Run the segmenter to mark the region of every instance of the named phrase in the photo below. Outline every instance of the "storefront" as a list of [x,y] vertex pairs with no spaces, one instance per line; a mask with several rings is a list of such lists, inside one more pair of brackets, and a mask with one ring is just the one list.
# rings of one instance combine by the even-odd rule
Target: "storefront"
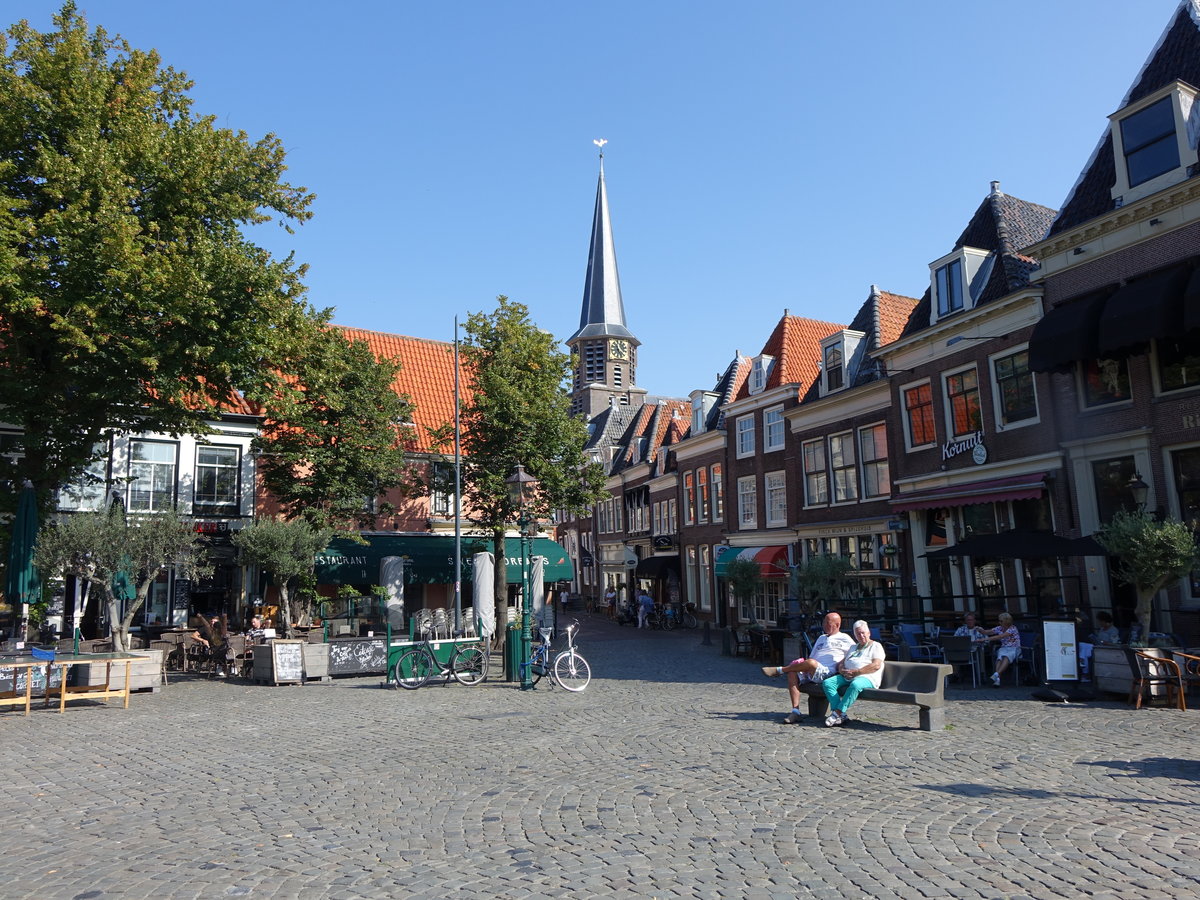
[[776,623],[784,609],[782,601],[788,596],[789,580],[791,569],[789,547],[785,545],[757,547],[732,547],[727,545],[718,547],[713,573],[718,578],[726,578],[729,564],[735,559],[750,560],[759,566],[761,580],[753,598],[734,598],[731,591],[726,590],[730,606],[737,605],[735,621]]

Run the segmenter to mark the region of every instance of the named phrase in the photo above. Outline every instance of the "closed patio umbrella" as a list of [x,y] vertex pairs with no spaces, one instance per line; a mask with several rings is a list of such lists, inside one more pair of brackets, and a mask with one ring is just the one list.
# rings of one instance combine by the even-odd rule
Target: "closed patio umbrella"
[[[33,559],[38,527],[36,496],[31,483],[26,481],[19,494],[17,512],[13,522],[9,551],[5,594],[11,605],[34,603],[40,596],[40,583]],[[23,620],[28,610],[22,609]],[[23,633],[18,639],[24,639]]]

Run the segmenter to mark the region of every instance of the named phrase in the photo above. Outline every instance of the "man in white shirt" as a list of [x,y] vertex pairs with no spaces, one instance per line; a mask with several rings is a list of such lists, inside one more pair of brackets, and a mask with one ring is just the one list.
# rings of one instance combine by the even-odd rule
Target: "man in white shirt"
[[785,666],[768,666],[761,668],[765,676],[787,675],[789,694],[793,709],[784,719],[785,724],[798,724],[806,715],[800,710],[801,692],[799,686],[802,682],[819,683],[836,672],[838,665],[855,646],[854,638],[840,631],[841,619],[837,612],[828,612],[823,621],[823,634],[815,643],[809,657],[795,660]]

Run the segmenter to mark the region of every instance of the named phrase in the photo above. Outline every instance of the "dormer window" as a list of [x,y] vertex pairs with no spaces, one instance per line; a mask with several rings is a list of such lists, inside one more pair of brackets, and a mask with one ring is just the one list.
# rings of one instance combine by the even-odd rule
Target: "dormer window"
[[840,389],[844,383],[843,353],[841,343],[829,346],[824,349],[824,367],[826,390],[831,391]]
[[749,382],[749,393],[753,395],[762,392],[766,387],[771,368],[774,360],[773,356],[762,355],[753,359]]
[[963,309],[962,260],[954,259],[945,265],[938,267],[935,273],[935,289],[937,297],[939,318]]
[[994,254],[973,247],[962,247],[930,265],[932,300],[931,324],[941,319],[973,307],[988,282],[995,259]]
[[1184,82],[1176,81],[1113,115],[1111,128],[1114,156],[1117,162],[1111,196],[1118,207],[1135,201],[1188,178],[1188,168],[1197,161],[1197,150],[1188,136],[1188,124],[1197,90]]

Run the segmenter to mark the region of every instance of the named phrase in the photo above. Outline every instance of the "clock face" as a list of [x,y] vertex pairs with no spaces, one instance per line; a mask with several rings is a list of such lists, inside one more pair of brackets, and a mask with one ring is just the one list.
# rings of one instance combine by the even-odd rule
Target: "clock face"
[[629,345],[627,341],[621,340],[615,340],[610,342],[609,347],[609,359],[622,360],[628,359],[629,355]]

